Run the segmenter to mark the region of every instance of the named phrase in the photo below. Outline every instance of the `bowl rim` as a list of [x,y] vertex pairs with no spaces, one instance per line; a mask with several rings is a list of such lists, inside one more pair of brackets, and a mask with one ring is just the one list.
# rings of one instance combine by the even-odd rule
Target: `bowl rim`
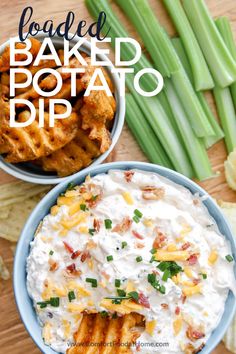
[[[108,150],[92,161],[92,163],[80,171],[86,171],[88,172],[91,167],[101,164],[108,156],[111,152],[117,143],[122,131],[125,119],[125,95],[121,95],[121,87],[119,74],[111,71],[115,68],[108,56],[100,52],[97,56],[101,60],[108,61],[109,65],[105,67],[109,75],[113,82],[115,90],[116,107],[116,111],[113,123],[111,134],[112,141],[110,146]],[[0,168],[9,174],[17,178],[27,182],[39,184],[58,184],[77,174],[79,171],[71,175],[63,177],[59,177],[55,175],[40,175],[35,172],[23,171],[17,164],[13,164],[6,162],[0,154]],[[88,53],[91,51],[91,43],[86,38],[84,42],[80,48]],[[52,39],[52,42],[57,43],[63,42],[64,39],[60,37],[56,34]],[[0,45],[0,55],[8,44],[9,46],[10,39],[9,39]],[[77,35],[75,36],[71,33],[69,33],[69,37],[74,38],[70,40],[73,43],[79,41],[81,38]],[[42,40],[49,37],[45,34],[38,34],[33,37]],[[14,39],[20,39],[17,35],[16,37],[10,37]]]
[[[69,182],[82,183],[87,175],[87,171],[81,171],[67,180],[54,187],[38,204],[33,211],[27,221],[21,234],[17,247],[14,261],[13,284],[15,300],[22,321],[29,334],[40,350],[46,354],[55,354],[56,352],[44,344],[41,337],[41,331],[34,308],[26,288],[26,259],[29,253],[29,246],[39,222],[44,216],[48,214],[48,210],[55,202],[59,194],[64,191]],[[190,190],[191,193],[199,193],[200,196],[205,196],[203,202],[222,233],[221,229],[224,228],[224,235],[230,243],[234,257],[236,259],[236,241],[233,236],[231,229],[224,215],[219,207],[207,192],[193,181],[181,174],[167,168],[149,163],[132,161],[120,161],[94,166],[90,170],[90,175],[93,176],[100,174],[106,173],[110,170],[124,170],[137,169],[143,171],[147,171],[159,174],[184,187]],[[226,302],[224,312],[220,321],[208,340],[205,347],[201,350],[200,354],[210,354],[222,338],[228,327],[233,317],[236,310],[236,298],[230,290]],[[31,327],[29,317],[29,310],[32,317],[32,321],[38,326],[37,329],[40,333],[40,337],[34,333]],[[22,291],[22,285],[23,277],[25,280],[23,286],[23,291],[26,292],[26,300]],[[25,250],[26,258],[22,260],[22,255]],[[19,275],[19,271],[23,276],[22,280]],[[30,235],[29,229],[31,229],[31,235]],[[28,236],[28,240],[24,240]],[[236,275],[236,267],[234,269]]]

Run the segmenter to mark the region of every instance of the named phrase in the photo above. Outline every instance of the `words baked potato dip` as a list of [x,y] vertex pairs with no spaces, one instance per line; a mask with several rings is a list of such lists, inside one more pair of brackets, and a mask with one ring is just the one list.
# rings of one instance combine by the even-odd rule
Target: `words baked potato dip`
[[[86,180],[81,186],[70,186],[65,193],[58,198],[57,204],[51,208],[51,213],[44,218],[32,242],[30,254],[27,261],[27,287],[34,304],[42,328],[42,334],[46,344],[50,345],[54,350],[64,353],[94,353],[92,343],[98,341],[104,345],[96,353],[130,353],[134,352],[149,353],[161,350],[157,343],[168,343],[163,352],[188,353],[195,353],[201,349],[221,319],[229,289],[235,293],[235,279],[233,269],[234,262],[229,243],[219,232],[215,223],[200,199],[192,194],[186,189],[154,173],[133,170],[133,171],[111,171]],[[137,339],[136,345],[130,343],[124,349],[121,342],[126,339]],[[117,345],[112,347],[104,344],[115,338]],[[89,345],[81,348],[80,345],[84,340]]]

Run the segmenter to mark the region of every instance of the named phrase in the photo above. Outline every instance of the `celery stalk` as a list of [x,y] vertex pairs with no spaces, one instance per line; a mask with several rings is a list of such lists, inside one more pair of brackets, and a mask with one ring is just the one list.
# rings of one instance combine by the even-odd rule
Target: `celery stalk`
[[[215,22],[218,29],[224,41],[235,61],[236,61],[236,47],[235,42],[233,36],[233,34],[229,20],[227,17],[219,17]],[[233,83],[230,87],[232,97],[234,104],[235,110],[236,108],[236,83]]]
[[165,89],[167,93],[168,98],[172,108],[172,112],[174,116],[180,132],[187,151],[194,170],[196,176],[199,180],[203,180],[212,176],[212,172],[210,163],[208,157],[207,153],[203,145],[202,141],[196,137],[189,123],[188,119],[175,91],[169,79],[165,79]]
[[236,146],[236,117],[233,103],[229,88],[225,88],[223,89],[219,87],[216,86],[213,91],[216,102],[218,113],[220,117],[222,126],[225,134],[225,138],[226,146],[229,154]]
[[[145,0],[136,0],[135,2],[132,0],[115,0],[125,12],[132,22],[142,38],[157,69],[161,71],[159,62],[154,51],[150,46],[150,39],[155,40],[155,45],[159,50],[164,61],[168,63],[170,62],[179,63],[179,69],[171,72],[171,79],[187,114],[190,120],[196,135],[199,137],[209,136],[215,134],[199,102],[195,92],[187,76],[173,47],[170,39],[155,17],[147,1]],[[140,22],[146,28],[145,32],[141,30]]]
[[[192,167],[188,158],[186,154],[185,150],[179,141],[177,136],[169,120],[169,118],[165,112],[157,97],[143,97],[139,95],[136,91],[133,86],[133,81],[131,77],[126,77],[126,83],[136,102],[139,106],[143,113],[165,150],[175,169],[179,172],[190,178],[193,176],[193,172]],[[146,138],[148,139],[148,135]]]
[[[180,66],[179,62],[176,57],[172,55],[173,51],[171,44],[168,39],[168,36],[163,28],[158,22],[155,17],[146,0],[135,0],[137,1],[129,0],[115,0],[118,4],[130,18],[136,28],[139,32],[144,42],[147,49],[150,54],[152,53],[152,58],[155,65],[163,76],[169,76],[175,71],[179,70]],[[146,19],[144,22],[144,18]]]
[[210,89],[214,87],[214,83],[212,77],[210,73],[204,57],[193,31],[179,0],[164,0],[164,3],[170,15],[181,38],[191,67],[194,79],[194,86],[197,91]]
[[152,163],[156,163],[169,168],[173,168],[173,166],[165,152],[163,148],[153,130],[150,126],[143,114],[132,95],[130,94],[126,94],[126,121],[130,129],[137,141],[140,147],[145,154]]
[[221,87],[226,87],[233,83],[236,79],[236,63],[229,51],[222,38],[214,22],[204,1],[205,0],[183,0],[183,6],[198,41],[208,64],[212,75],[216,84]]
[[[224,137],[224,134],[212,112],[208,104],[203,92],[198,92],[196,93],[203,109],[211,125],[214,132],[214,135],[208,137],[202,138],[204,139],[205,147],[208,148],[210,147],[220,140]],[[172,38],[172,43],[180,60],[181,60],[183,66],[191,82],[193,82],[193,76],[189,62],[185,51],[184,47],[180,38]]]

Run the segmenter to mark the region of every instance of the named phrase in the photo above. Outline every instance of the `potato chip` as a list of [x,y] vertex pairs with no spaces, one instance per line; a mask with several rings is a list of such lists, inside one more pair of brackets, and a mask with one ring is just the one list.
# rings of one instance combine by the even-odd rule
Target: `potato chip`
[[3,260],[2,256],[0,256],[0,277],[4,280],[8,280],[10,278],[10,274],[9,271],[6,266]]

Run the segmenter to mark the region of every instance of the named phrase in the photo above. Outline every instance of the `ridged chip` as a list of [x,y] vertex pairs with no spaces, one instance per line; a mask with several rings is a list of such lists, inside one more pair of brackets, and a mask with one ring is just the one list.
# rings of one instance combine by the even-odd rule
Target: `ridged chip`
[[102,317],[101,314],[84,314],[79,328],[74,337],[76,345],[67,350],[67,354],[127,354],[132,353],[131,345],[135,345],[136,340],[141,334],[140,327],[144,327],[144,323],[143,316],[134,313],[120,317],[114,318]]

